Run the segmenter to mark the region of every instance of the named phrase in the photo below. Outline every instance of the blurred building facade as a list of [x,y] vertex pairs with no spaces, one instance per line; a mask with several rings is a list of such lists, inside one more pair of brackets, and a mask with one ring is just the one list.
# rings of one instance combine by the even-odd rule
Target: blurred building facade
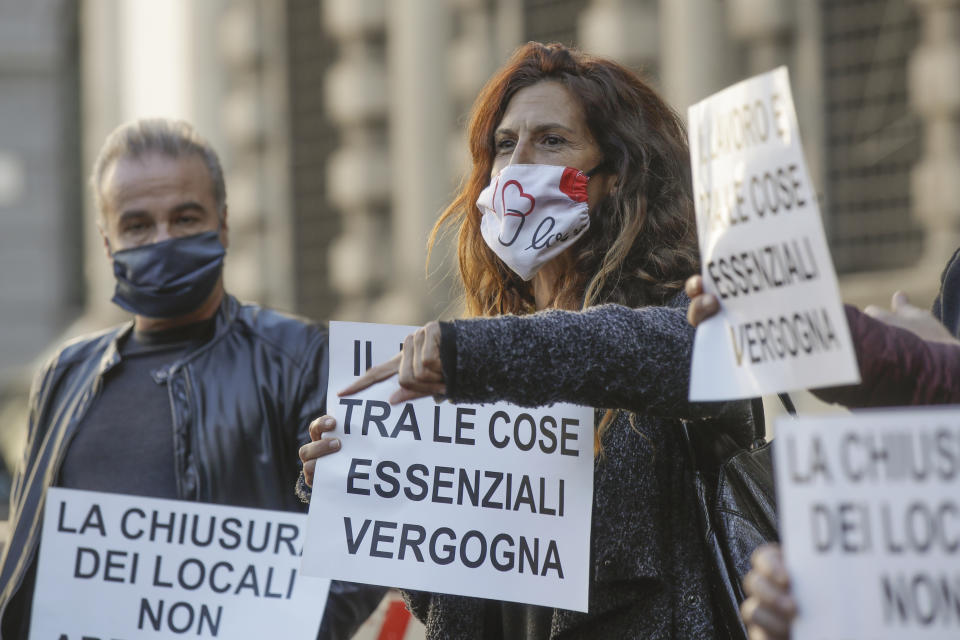
[[100,144],[111,128],[134,117],[160,115],[188,118],[220,151],[226,172],[231,242],[226,275],[228,289],[239,296],[313,317],[413,324],[459,311],[448,242],[438,246],[429,278],[424,269],[426,236],[468,165],[464,128],[470,105],[483,83],[516,46],[528,40],[559,41],[612,57],[643,71],[678,111],[733,82],[784,63],[789,65],[803,141],[846,300],[884,304],[896,285],[925,305],[932,300],[941,266],[960,243],[960,0],[209,0],[32,0],[0,1],[0,398],[0,446],[9,465],[19,455],[27,382],[39,355],[63,339],[123,318],[110,303],[113,281],[101,244],[85,180]]

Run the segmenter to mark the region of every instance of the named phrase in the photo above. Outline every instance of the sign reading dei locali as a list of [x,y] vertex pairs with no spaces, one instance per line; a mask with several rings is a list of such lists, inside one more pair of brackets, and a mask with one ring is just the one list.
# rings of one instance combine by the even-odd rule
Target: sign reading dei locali
[[29,635],[32,640],[153,640],[188,637],[195,638],[255,639],[279,637],[287,639],[315,640],[323,616],[330,581],[299,575],[299,565],[306,521],[305,514],[66,489],[48,488]]
[[793,640],[943,640],[960,638],[960,406],[858,412],[854,414],[778,420],[776,444],[774,448],[782,545],[799,613],[792,631]]
[[734,85],[688,108],[692,173],[704,288],[720,300],[721,312],[699,325],[694,343],[690,400],[718,400],[750,397],[805,388],[859,383],[859,373],[815,194],[804,160],[787,70],[782,67]]
[[338,421],[337,434],[343,444],[340,452],[318,460],[308,519],[308,535],[303,557],[303,574],[360,582],[587,611],[593,476],[593,408],[562,404],[532,410],[503,403],[480,405],[455,405],[426,398],[391,406],[387,399],[397,387],[395,379],[386,380],[351,397],[338,398],[336,394],[370,366],[393,357],[415,327],[331,321],[328,407]]

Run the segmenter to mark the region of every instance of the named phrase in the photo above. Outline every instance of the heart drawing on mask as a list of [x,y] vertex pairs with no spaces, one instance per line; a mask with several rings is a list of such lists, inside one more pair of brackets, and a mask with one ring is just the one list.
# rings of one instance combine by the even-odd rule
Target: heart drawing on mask
[[[535,198],[530,194],[524,192],[521,184],[516,180],[510,180],[504,184],[501,194],[504,215],[521,217],[525,217],[532,212],[535,206]],[[529,202],[524,203],[522,199],[526,199]]]
[[[504,213],[501,223],[501,231],[497,238],[503,246],[509,246],[514,243],[523,227],[526,218],[535,208],[535,198],[530,194],[524,192],[521,184],[516,180],[510,180],[504,184],[501,194],[501,201]],[[503,237],[512,234],[508,241]]]

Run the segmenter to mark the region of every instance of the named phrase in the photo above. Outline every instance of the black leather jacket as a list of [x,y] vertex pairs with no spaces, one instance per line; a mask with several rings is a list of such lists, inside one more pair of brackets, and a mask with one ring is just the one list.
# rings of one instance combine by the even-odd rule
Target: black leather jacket
[[[328,362],[326,330],[297,319],[225,296],[216,317],[214,338],[173,364],[165,374],[172,409],[177,487],[179,499],[249,507],[303,511],[303,506],[293,492],[300,470],[298,447],[309,440],[308,423],[324,412]],[[78,425],[102,387],[102,383],[122,360],[117,345],[133,328],[128,324],[67,343],[40,371],[31,390],[27,442],[11,493],[11,532],[0,563],[0,640],[11,640],[15,621],[7,620],[6,609],[23,582],[38,548],[46,488],[57,483],[63,458]],[[381,599],[383,589],[334,582],[320,637],[332,639],[348,638]]]

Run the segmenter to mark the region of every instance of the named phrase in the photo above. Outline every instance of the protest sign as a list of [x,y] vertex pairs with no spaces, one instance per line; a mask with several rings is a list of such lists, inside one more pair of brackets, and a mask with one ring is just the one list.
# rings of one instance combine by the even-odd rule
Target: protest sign
[[103,640],[161,639],[183,637],[240,639],[281,638],[315,640],[326,603],[329,580],[299,575],[298,568],[306,521],[304,514],[55,488],[48,488],[31,619],[30,639]]
[[960,638],[960,407],[859,412],[855,414],[779,420],[774,448],[781,536],[785,557],[799,611],[792,633],[793,640],[924,640]]
[[456,405],[427,398],[392,406],[386,400],[398,386],[394,377],[351,397],[338,398],[336,394],[372,365],[392,358],[415,327],[341,322],[331,322],[328,409],[337,419],[342,451],[318,461],[308,520],[308,533],[303,556],[302,573],[360,582],[587,611],[593,472],[593,409],[560,404],[536,410],[504,404]]
[[732,86],[689,108],[690,151],[704,290],[719,298],[721,311],[698,327],[694,344],[690,400],[719,400],[752,397],[791,390],[859,382],[859,374],[835,274],[823,230],[816,195],[805,165],[786,67],[780,68]]

